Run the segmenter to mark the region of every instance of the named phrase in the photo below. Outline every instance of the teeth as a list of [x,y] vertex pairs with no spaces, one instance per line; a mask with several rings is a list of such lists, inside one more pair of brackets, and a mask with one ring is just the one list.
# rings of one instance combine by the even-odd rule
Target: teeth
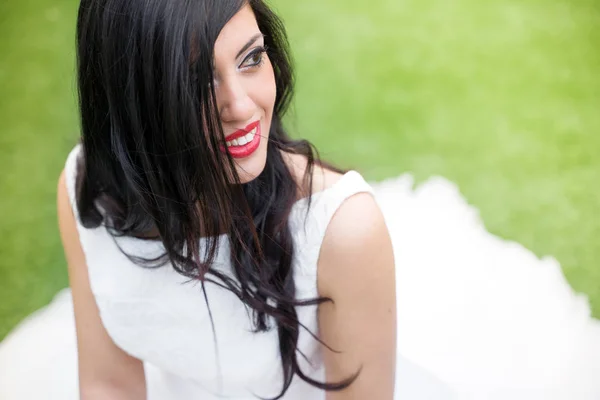
[[244,136],[226,142],[227,147],[236,146],[242,146],[248,143],[252,142],[257,132],[257,128],[254,128],[254,129]]

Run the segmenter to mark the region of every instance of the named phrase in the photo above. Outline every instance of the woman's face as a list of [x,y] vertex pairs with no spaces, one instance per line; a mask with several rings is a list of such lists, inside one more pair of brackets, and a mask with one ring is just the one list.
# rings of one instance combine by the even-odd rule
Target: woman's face
[[250,182],[263,171],[266,161],[269,132],[276,95],[276,88],[273,68],[264,48],[264,39],[259,29],[253,11],[247,4],[224,26],[217,39],[214,50],[214,81],[218,109],[225,138],[220,151],[227,151],[234,159],[237,172],[242,183]]

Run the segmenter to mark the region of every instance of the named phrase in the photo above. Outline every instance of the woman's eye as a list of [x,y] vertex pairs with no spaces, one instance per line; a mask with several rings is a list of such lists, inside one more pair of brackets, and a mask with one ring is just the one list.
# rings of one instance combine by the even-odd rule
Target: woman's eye
[[259,48],[254,51],[247,56],[244,60],[241,66],[241,68],[250,68],[259,66],[262,62],[263,60],[263,56],[266,50],[265,48]]

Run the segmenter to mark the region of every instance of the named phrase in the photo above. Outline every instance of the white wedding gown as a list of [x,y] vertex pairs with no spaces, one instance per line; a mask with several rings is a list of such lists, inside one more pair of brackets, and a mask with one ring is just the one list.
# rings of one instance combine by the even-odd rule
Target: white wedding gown
[[[586,297],[573,292],[567,283],[556,260],[549,258],[540,259],[518,244],[502,240],[488,233],[480,221],[477,211],[466,203],[455,186],[442,178],[433,178],[414,189],[410,175],[371,185],[374,193],[385,215],[394,245],[397,267],[398,335],[398,366],[395,398],[411,400],[483,399],[524,400],[600,400],[600,323],[590,317],[590,310]],[[0,400],[55,399],[68,400],[77,398],[76,346],[70,292],[66,290],[59,293],[50,305],[27,318],[0,345]],[[202,389],[179,376],[187,373],[189,369],[177,369],[186,363],[200,371],[205,365],[182,355],[180,361],[170,366],[171,360],[148,351],[123,326],[125,321],[147,311],[141,304],[129,308],[133,314],[125,314],[101,295],[112,287],[93,283],[105,325],[118,344],[152,362],[145,364],[151,399],[213,398],[198,394],[211,382],[203,381]],[[298,386],[286,399],[323,399],[323,395]],[[277,351],[264,347],[258,358],[245,349],[248,358],[261,367],[260,357],[273,356],[271,363],[275,369]],[[360,186],[360,175],[348,175],[338,188]],[[133,325],[153,326],[153,319],[142,315]],[[242,360],[237,359],[235,372],[245,378]],[[233,394],[231,399],[248,399],[252,398]],[[91,266],[91,280],[97,273]],[[168,376],[156,364],[171,372]],[[152,339],[142,338],[150,346]],[[186,323],[196,324],[185,316]],[[196,349],[189,343],[192,355]],[[334,197],[332,192],[322,197]],[[169,313],[160,318],[172,318]],[[257,340],[256,347],[265,344]],[[221,324],[217,316],[214,324]]]

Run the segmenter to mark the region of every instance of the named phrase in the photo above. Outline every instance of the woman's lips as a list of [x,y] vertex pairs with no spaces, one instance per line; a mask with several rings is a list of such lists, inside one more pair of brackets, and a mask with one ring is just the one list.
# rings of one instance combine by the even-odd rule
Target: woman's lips
[[[260,119],[250,124],[246,127],[235,132],[227,136],[224,140],[230,145],[221,145],[221,152],[228,152],[234,158],[244,158],[249,156],[257,150],[260,144],[261,138],[261,132]],[[245,144],[239,144],[240,142]]]

